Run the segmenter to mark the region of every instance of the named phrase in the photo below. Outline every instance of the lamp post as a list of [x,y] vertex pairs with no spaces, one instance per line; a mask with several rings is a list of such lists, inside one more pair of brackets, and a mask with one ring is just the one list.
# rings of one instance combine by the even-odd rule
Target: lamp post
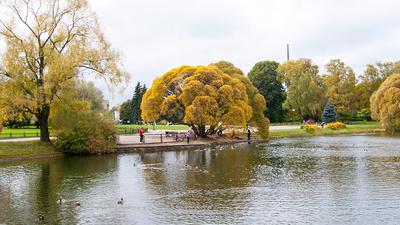
[[292,113],[291,118],[293,124],[294,121],[294,115],[295,109],[292,109]]

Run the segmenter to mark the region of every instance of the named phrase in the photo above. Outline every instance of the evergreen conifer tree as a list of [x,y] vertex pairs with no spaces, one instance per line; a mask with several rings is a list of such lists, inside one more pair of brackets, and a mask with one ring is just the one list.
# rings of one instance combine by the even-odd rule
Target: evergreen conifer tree
[[131,103],[131,112],[132,110],[131,119],[132,123],[137,123],[141,121],[142,120],[141,115],[141,109],[140,107],[143,96],[147,89],[145,85],[141,85],[140,82],[138,82],[135,88]]
[[336,113],[334,105],[330,102],[332,101],[328,101],[324,108],[323,115],[322,114],[322,119],[324,123],[329,123],[336,122]]

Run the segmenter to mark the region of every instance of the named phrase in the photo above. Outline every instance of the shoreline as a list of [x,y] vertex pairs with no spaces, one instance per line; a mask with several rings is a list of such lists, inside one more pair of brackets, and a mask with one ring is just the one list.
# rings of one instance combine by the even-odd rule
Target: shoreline
[[[220,138],[214,138],[210,137],[205,139],[201,139],[188,144],[185,142],[172,142],[141,144],[118,144],[116,147],[116,152],[110,154],[137,153],[149,153],[169,151],[176,151],[193,150],[200,147],[205,148],[214,148],[218,146],[231,145],[248,142],[246,137],[240,136],[236,138],[230,138],[226,137]],[[373,128],[369,129],[344,130],[331,130],[324,132],[319,132],[315,134],[310,134],[300,129],[294,129],[270,132],[269,138],[265,139],[255,136],[249,141],[252,143],[261,143],[279,139],[288,138],[310,137],[323,136],[350,135],[376,135],[385,133],[383,129]],[[68,156],[63,153],[54,150],[47,153],[41,153],[33,155],[28,155],[26,156],[22,155],[0,158],[0,164],[24,161],[54,158]]]

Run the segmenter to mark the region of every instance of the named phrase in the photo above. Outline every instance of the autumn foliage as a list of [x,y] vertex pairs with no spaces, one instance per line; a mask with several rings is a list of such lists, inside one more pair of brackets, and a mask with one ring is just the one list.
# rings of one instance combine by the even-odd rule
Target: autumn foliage
[[[162,119],[166,119],[177,123],[186,124],[193,128],[197,135],[204,137],[209,134],[213,134],[218,131],[230,126],[240,126],[245,127],[247,123],[261,125],[260,131],[268,131],[268,120],[262,115],[265,108],[265,100],[258,92],[247,78],[241,74],[241,71],[228,62],[219,62],[221,63],[208,66],[183,66],[173,69],[162,76],[154,80],[152,86],[145,94],[141,103],[142,113],[142,117],[145,121],[152,122]],[[227,71],[224,71],[224,66]]]
[[345,124],[341,122],[332,122],[334,123],[329,123],[325,126],[328,128],[334,130],[344,129],[346,128],[346,124]]
[[396,73],[388,77],[381,85],[377,91],[373,93],[370,100],[372,117],[377,120],[380,120],[382,124],[387,131],[392,133],[400,131],[400,74]]

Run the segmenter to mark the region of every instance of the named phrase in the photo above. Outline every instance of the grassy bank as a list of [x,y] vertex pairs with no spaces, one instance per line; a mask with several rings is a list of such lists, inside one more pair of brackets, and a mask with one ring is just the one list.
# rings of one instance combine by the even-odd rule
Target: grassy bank
[[47,157],[59,155],[62,155],[62,153],[57,152],[51,144],[44,144],[37,141],[30,142],[4,142],[0,143],[0,162],[4,161],[15,160],[27,159],[34,158]]
[[326,135],[341,135],[348,134],[367,133],[371,133],[384,132],[384,130],[380,128],[380,127],[379,123],[374,123],[364,124],[347,126],[347,128],[338,130],[333,130],[326,128],[317,130],[315,134],[310,134],[299,128],[294,129],[278,130],[271,130],[270,133],[270,138],[274,139],[278,138],[301,137],[306,137]]

